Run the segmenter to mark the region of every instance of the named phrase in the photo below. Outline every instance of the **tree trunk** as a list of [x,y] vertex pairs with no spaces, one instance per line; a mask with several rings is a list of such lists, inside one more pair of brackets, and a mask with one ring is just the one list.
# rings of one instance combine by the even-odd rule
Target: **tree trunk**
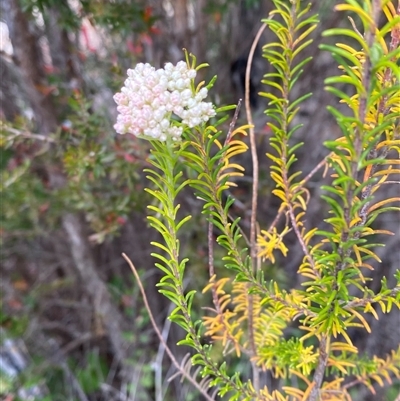
[[69,213],[63,217],[62,223],[68,238],[71,248],[71,252],[76,268],[89,296],[92,300],[95,313],[94,322],[96,335],[107,335],[108,337],[115,357],[124,369],[125,375],[129,374],[130,368],[126,363],[127,346],[123,343],[121,326],[122,320],[121,315],[117,308],[113,305],[108,289],[98,274],[95,263],[82,220],[78,215]]
[[13,46],[15,59],[20,69],[24,84],[23,86],[35,116],[37,124],[42,134],[47,134],[54,131],[57,127],[57,123],[56,114],[49,88],[46,82],[43,68],[42,57],[38,44],[38,39],[33,30],[29,20],[29,16],[21,10],[17,0],[6,0],[2,7],[5,11],[4,15],[9,29],[10,38]]

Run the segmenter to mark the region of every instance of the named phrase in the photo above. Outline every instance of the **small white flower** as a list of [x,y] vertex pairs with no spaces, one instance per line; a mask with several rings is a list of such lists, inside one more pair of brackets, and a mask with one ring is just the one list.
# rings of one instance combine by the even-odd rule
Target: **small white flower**
[[179,71],[175,71],[171,74],[171,78],[174,83],[180,79],[182,78],[182,76],[180,72]]
[[192,127],[193,127],[200,124],[201,123],[201,119],[197,117],[193,117],[190,121],[188,125]]
[[176,84],[174,80],[172,80],[168,82],[168,84],[167,89],[171,91],[174,91],[176,88]]
[[197,93],[195,97],[197,101],[201,101],[205,98],[207,97],[208,92],[207,88],[203,87],[203,89],[202,87],[198,93]]
[[170,127],[170,123],[168,119],[164,119],[160,122],[159,126],[160,125],[161,130],[166,130]]
[[153,109],[148,105],[144,105],[142,109],[142,115],[145,120],[149,121],[153,116]]
[[187,64],[183,61],[179,61],[176,66],[176,70],[180,72],[184,72],[187,71]]
[[153,119],[149,121],[148,124],[149,128],[153,128],[153,129],[157,127],[157,121]]
[[175,85],[177,90],[183,90],[187,85],[185,84],[185,80],[181,78],[177,80]]
[[159,95],[167,89],[167,88],[168,87],[163,85],[159,83],[153,87],[152,90],[153,94],[158,95]]
[[182,114],[183,114],[185,110],[184,109],[181,105],[178,105],[174,107],[172,111],[173,111],[173,113],[182,118],[183,118]]
[[174,67],[172,63],[169,62],[165,64],[164,69],[167,72],[172,72],[174,69]]
[[187,105],[187,106],[189,109],[195,107],[198,103],[194,98],[190,98],[189,100],[188,98]]
[[175,106],[181,104],[181,93],[180,95],[179,91],[175,90],[176,91],[173,91],[170,97],[170,102]]
[[189,71],[188,69],[187,76],[189,79],[193,79],[195,78],[197,74],[196,70],[192,69],[190,69]]
[[183,101],[187,101],[189,99],[193,96],[192,91],[191,89],[186,89],[181,92],[181,97]]
[[153,117],[155,121],[160,122],[163,120],[166,113],[166,111],[164,107],[156,109],[153,114]]
[[141,109],[144,105],[144,98],[137,96],[135,96],[130,100],[129,105],[131,107],[133,107],[137,109]]

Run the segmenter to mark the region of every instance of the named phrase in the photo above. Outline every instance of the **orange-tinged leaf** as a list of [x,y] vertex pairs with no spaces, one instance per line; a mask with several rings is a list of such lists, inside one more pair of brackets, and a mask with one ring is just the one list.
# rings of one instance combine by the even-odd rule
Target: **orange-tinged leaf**
[[372,303],[367,303],[364,310],[365,314],[367,312],[369,312],[374,316],[376,320],[379,320],[379,317],[375,310],[371,304]]
[[354,353],[358,353],[358,348],[350,344],[342,342],[332,342],[330,346],[330,350],[333,351],[342,351]]
[[310,394],[315,385],[315,384],[314,380],[307,388],[303,395],[302,401],[307,401]]
[[336,360],[331,358],[328,358],[328,366],[333,366],[340,370],[344,375],[348,374],[348,372],[343,366],[341,362],[341,361]]
[[395,197],[387,199],[386,199],[376,203],[373,205],[368,209],[368,213],[370,213],[375,210],[389,203],[396,202],[400,201],[400,197]]
[[384,383],[382,379],[379,375],[375,374],[377,375],[371,375],[371,378],[375,380],[381,387],[384,387]]
[[389,1],[383,8],[383,12],[384,12],[386,17],[388,21],[391,21],[396,14],[396,12],[393,5],[391,1]]
[[[360,267],[363,267],[371,271],[374,271],[375,270],[373,266],[367,263],[363,263]],[[365,279],[363,276],[362,279],[363,283],[365,283]]]
[[400,169],[385,169],[387,170],[382,170],[378,171],[373,175],[375,176],[379,176],[393,174],[400,174]]
[[295,397],[296,400],[302,400],[304,392],[302,390],[292,387],[287,386],[283,386],[282,388],[285,392],[285,393],[294,397]]
[[369,235],[383,234],[390,235],[394,235],[394,233],[390,231],[386,230],[375,230],[371,229],[370,231],[366,232],[365,231],[361,234],[361,238],[362,237]]
[[372,164],[368,164],[370,165],[367,165],[366,170],[365,168],[364,176],[363,180],[364,182],[368,180],[370,176],[371,171],[373,167]]
[[342,49],[345,50],[351,54],[358,56],[363,55],[363,53],[354,49],[354,48],[346,44],[341,43],[337,43],[336,45],[337,47]]
[[362,265],[362,260],[361,255],[357,246],[355,244],[353,247],[353,250],[356,256],[358,264],[361,265]]
[[383,147],[391,146],[400,145],[400,140],[394,139],[388,139],[390,140],[385,140],[377,144],[376,148],[379,149]]
[[285,195],[284,191],[275,189],[271,192],[283,201],[283,202],[287,203],[286,194]]
[[378,301],[378,302],[381,307],[383,313],[386,313],[386,304],[382,301]]
[[271,171],[271,175],[270,173],[272,179],[279,184],[282,184],[283,186],[283,178],[277,173],[273,171],[272,173]]
[[359,251],[360,251],[371,256],[374,259],[380,263],[381,263],[381,259],[373,252],[370,250],[366,248],[358,246],[360,247],[358,247]]
[[370,332],[371,334],[371,329],[369,325],[363,316],[358,312],[354,309],[350,308],[349,311],[350,312],[359,319],[369,334]]
[[341,333],[349,345],[353,346],[353,344],[350,338],[346,332],[347,331],[342,331]]
[[309,386],[311,383],[311,381],[305,376],[301,373],[295,370],[291,369],[289,369],[289,371],[291,374],[296,376],[306,383]]
[[352,11],[357,15],[362,16],[365,22],[366,22],[372,27],[376,26],[375,25],[373,18],[365,11],[360,7],[358,7],[348,4],[337,4],[339,5],[335,6],[335,10],[342,11]]
[[215,285],[215,280],[216,276],[215,274],[210,278],[209,283],[209,284],[205,285],[207,286],[203,288],[202,293],[204,293],[208,291],[210,289]]

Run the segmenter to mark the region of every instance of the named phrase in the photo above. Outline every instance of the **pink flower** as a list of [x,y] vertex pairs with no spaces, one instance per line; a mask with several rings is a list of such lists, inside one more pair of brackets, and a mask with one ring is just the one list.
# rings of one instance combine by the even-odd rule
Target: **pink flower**
[[166,63],[163,69],[156,69],[149,64],[140,63],[133,69],[127,71],[127,78],[120,92],[114,95],[118,113],[117,121],[113,128],[120,134],[130,133],[136,136],[166,141],[169,137],[173,140],[179,140],[183,132],[183,127],[170,120],[172,112],[182,119],[182,123],[191,128],[205,122],[215,114],[212,104],[201,102],[207,95],[207,88],[202,88],[197,94],[192,88],[192,83],[196,75],[196,70],[190,69],[184,61],[179,61],[175,67],[172,63]]

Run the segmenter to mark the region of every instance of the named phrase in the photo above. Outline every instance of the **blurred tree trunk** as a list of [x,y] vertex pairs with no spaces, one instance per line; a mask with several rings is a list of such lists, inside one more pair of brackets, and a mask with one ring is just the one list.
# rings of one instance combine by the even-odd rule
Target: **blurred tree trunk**
[[[83,78],[79,70],[79,64],[76,59],[76,54],[74,54],[73,47],[67,31],[61,24],[61,17],[59,9],[54,5],[47,10],[46,16],[45,27],[46,37],[49,38],[49,49],[51,57],[52,65],[54,69],[54,73],[58,76],[71,88],[77,87],[82,89],[84,85]],[[75,53],[78,51],[75,48]]]
[[176,0],[171,3],[173,7],[174,11],[173,23],[174,37],[174,41],[178,48],[183,48],[187,42],[188,38],[190,38],[190,33],[188,15],[189,17],[188,9],[188,5],[187,0]]
[[4,0],[3,7],[5,12],[4,16],[9,29],[10,38],[13,45],[15,59],[22,75],[24,83],[24,90],[32,108],[36,118],[38,126],[42,134],[47,134],[54,131],[57,127],[56,111],[49,92],[43,68],[41,53],[38,44],[38,38],[33,30],[28,17],[22,10],[17,0]]
[[19,111],[17,105],[16,97],[13,90],[13,83],[16,79],[13,79],[13,72],[10,67],[10,63],[1,54],[0,59],[0,118],[4,118],[9,121],[13,121],[17,116]]
[[[92,253],[82,221],[84,221],[80,216],[68,213],[64,215],[62,222],[70,244],[72,257],[85,289],[93,303],[94,311],[94,322],[95,336],[101,336],[106,335],[109,339],[115,357],[123,367],[125,364],[127,347],[122,340],[121,328],[122,318],[117,308],[113,304],[107,288],[104,282],[100,279]],[[128,374],[129,369],[125,366],[125,374]]]
[[193,38],[193,42],[192,46],[189,50],[195,54],[198,60],[202,62],[206,59],[207,45],[207,27],[209,16],[205,15],[204,8],[206,4],[206,0],[197,0],[193,2],[194,16]]

